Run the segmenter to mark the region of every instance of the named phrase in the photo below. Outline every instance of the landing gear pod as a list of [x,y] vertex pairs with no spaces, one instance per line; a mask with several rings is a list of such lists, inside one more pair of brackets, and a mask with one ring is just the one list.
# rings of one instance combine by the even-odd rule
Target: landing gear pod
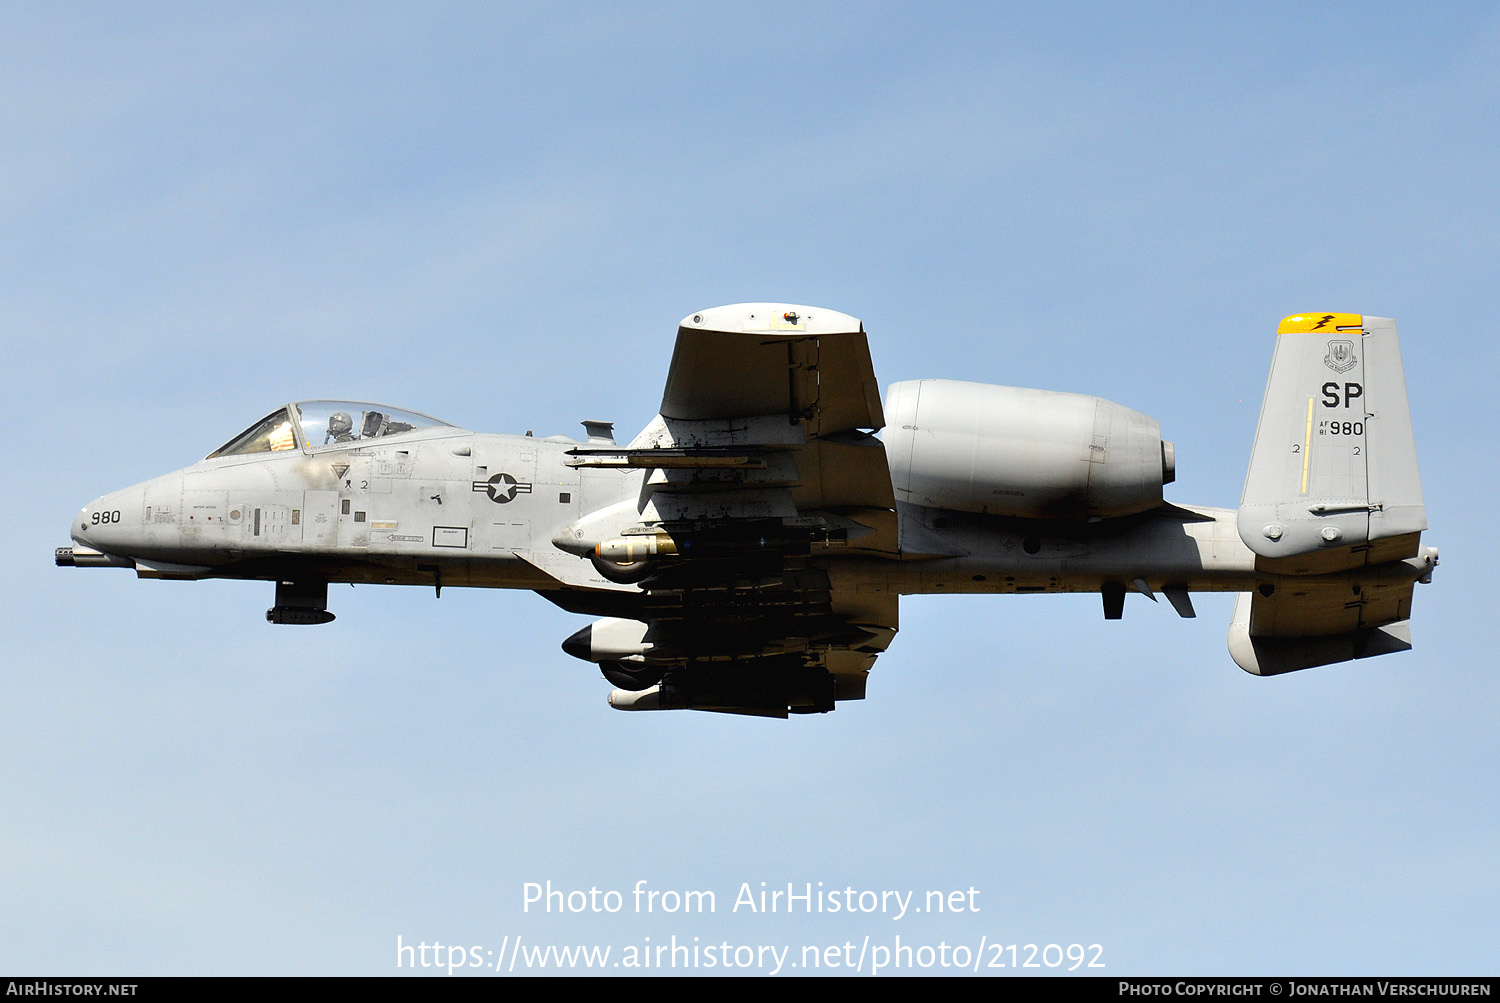
[[648,625],[642,621],[620,618],[603,618],[581,629],[562,642],[562,650],[576,658],[597,663],[627,660],[634,664],[642,664],[654,646],[646,637]]

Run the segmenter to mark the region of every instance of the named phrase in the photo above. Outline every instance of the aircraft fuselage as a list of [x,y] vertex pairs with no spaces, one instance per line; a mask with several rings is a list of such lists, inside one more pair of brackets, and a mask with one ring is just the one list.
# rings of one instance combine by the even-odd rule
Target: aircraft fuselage
[[1178,616],[1194,617],[1191,592],[1238,592],[1228,649],[1246,672],[1270,675],[1408,649],[1413,582],[1428,580],[1438,555],[1419,543],[1426,524],[1394,321],[1352,314],[1297,314],[1282,321],[1243,497],[1237,509],[1175,506],[1163,494],[1176,477],[1176,450],[1152,417],[1095,396],[943,380],[892,383],[882,408],[862,325],[853,317],[812,307],[751,303],[698,312],[682,320],[658,416],[623,447],[607,423],[585,422],[587,440],[473,433],[417,413],[350,401],[301,401],[278,408],[195,465],[95,500],[80,512],[59,565],[132,567],[142,578],[273,580],[272,623],[327,623],[330,582],[532,589],[568,610],[603,617],[564,641],[564,651],[599,665],[619,709],[696,709],[775,716],[831,710],[836,701],[863,698],[869,669],[895,636],[901,594],[1099,592],[1106,619],[1120,618],[1127,593],[1165,597]]
[[[130,563],[143,577],[276,579],[311,575],[342,582],[550,589],[561,584],[542,570],[565,560],[578,565],[578,579],[561,583],[580,588],[592,577],[585,560],[556,551],[551,539],[585,515],[640,495],[646,472],[569,467],[566,460],[578,441],[444,430],[414,432],[393,441],[339,448],[214,458],[97,499],[82,509],[71,532],[81,554],[91,549]],[[1178,585],[1193,591],[1243,591],[1257,581],[1253,555],[1237,537],[1233,509],[1168,509],[1131,519],[1080,526],[986,516],[898,503],[899,560],[832,545],[814,545],[810,561],[898,594],[939,593],[1098,592],[1103,582],[1141,580],[1155,590]],[[622,516],[618,527],[594,531],[598,537],[625,529],[630,520]]]

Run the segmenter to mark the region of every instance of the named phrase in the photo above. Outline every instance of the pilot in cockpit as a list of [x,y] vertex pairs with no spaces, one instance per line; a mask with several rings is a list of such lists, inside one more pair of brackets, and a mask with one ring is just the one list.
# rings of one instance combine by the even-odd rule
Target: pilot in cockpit
[[342,411],[336,411],[329,417],[327,432],[325,436],[325,445],[330,442],[341,443],[354,442],[355,438],[352,432],[353,425],[351,416],[347,413]]

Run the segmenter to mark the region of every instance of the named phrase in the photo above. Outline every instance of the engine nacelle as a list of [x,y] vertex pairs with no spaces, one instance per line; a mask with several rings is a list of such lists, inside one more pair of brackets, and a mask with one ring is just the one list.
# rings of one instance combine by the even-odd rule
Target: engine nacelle
[[1094,396],[942,380],[921,380],[892,384],[887,395],[884,440],[897,500],[919,505],[975,513],[1034,519],[1078,519],[1118,517],[1147,511],[1163,504],[1162,487],[1176,477],[1173,444],[1161,440],[1159,423],[1143,414]]

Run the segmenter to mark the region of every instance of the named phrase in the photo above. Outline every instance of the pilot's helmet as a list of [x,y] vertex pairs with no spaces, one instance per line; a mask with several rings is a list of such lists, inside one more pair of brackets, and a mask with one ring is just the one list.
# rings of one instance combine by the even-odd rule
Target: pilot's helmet
[[329,419],[328,430],[328,435],[339,436],[350,434],[352,428],[352,417],[347,413],[340,411],[332,414]]

